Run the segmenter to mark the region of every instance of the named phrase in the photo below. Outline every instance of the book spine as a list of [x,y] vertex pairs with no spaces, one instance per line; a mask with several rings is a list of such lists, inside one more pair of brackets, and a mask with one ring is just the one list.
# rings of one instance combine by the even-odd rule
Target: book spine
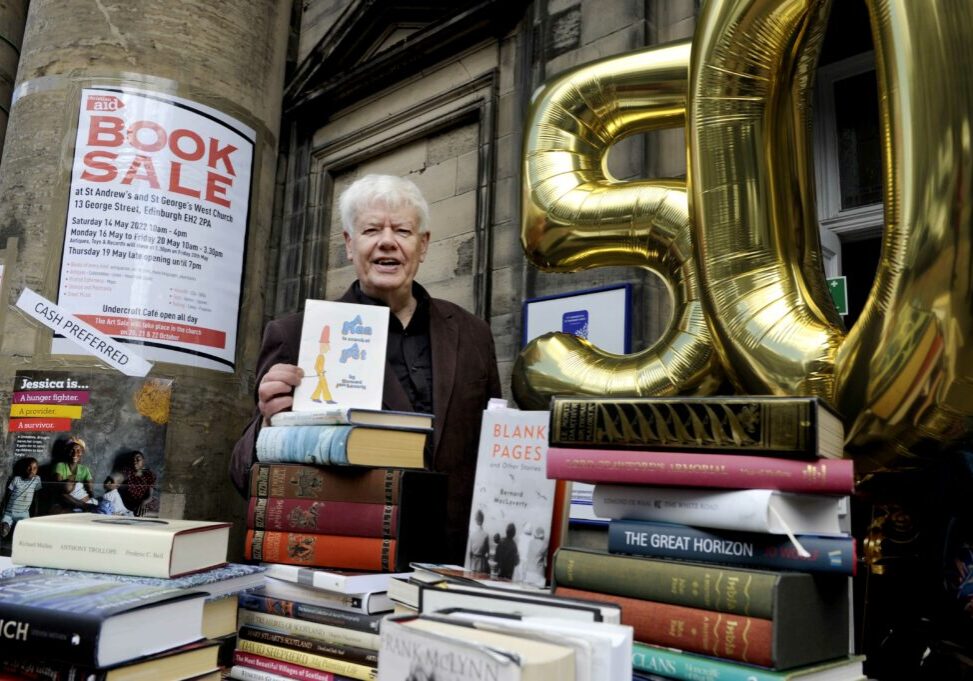
[[564,587],[556,587],[555,595],[573,598],[593,598],[618,604],[622,609],[621,622],[633,627],[635,640],[769,667],[774,666],[772,651],[773,639],[773,622],[769,620],[637,599]]
[[[240,594],[239,599],[239,607],[249,610],[299,619],[328,625],[351,628],[360,631],[378,633],[382,615],[375,615],[338,608],[332,608],[311,604],[302,603],[280,598],[253,594]],[[348,602],[362,601],[358,598],[348,597]]]
[[634,671],[660,674],[667,678],[679,681],[697,681],[701,679],[708,681],[785,681],[788,677],[779,673],[750,666],[743,666],[715,658],[688,654],[678,650],[665,648],[633,642],[633,667]]
[[110,561],[112,573],[131,576],[169,578],[173,538],[171,534],[147,532],[136,537],[129,533],[116,533],[114,525],[97,523],[67,527],[54,523],[21,523],[14,535],[11,558],[16,564],[40,567],[98,572],[104,570],[106,561]]
[[255,463],[251,470],[250,481],[250,496],[316,500],[370,503],[390,505],[399,503],[403,471],[394,469],[363,469],[329,468],[307,465]]
[[251,653],[318,670],[341,675],[364,681],[372,681],[377,678],[377,668],[344,661],[300,651],[244,639],[240,639],[238,643],[238,650]]
[[296,636],[302,636],[340,645],[350,645],[368,649],[377,650],[379,645],[379,637],[378,633],[372,633],[350,629],[335,625],[331,625],[249,610],[241,609],[238,613],[238,622],[240,626],[247,625],[272,629]]
[[680,397],[670,400],[618,400],[611,398],[558,398],[551,403],[550,444],[556,446],[597,446],[680,449],[737,452],[747,449],[752,453],[767,452],[804,458],[815,458],[817,445],[817,405],[811,400],[779,400],[768,402],[757,399],[716,401],[699,401]]
[[849,459],[820,459],[812,461],[736,454],[697,453],[636,450],[586,449],[560,447],[549,447],[547,462],[547,474],[549,478],[597,483],[643,484],[736,489],[760,488],[796,492],[835,494],[851,494],[855,486],[853,461]]
[[245,554],[246,559],[310,567],[387,572],[396,569],[396,540],[365,537],[353,537],[334,535],[248,530],[246,535]]
[[70,681],[74,678],[96,681],[103,679],[103,674],[97,676],[93,667],[82,667],[54,662],[48,662],[34,657],[14,659],[6,657],[7,652],[4,648],[4,658],[0,660],[0,679],[11,679],[37,681]]
[[[16,604],[0,602],[0,649],[3,658],[8,656],[39,660],[54,659],[80,665],[97,665],[96,652],[102,623],[94,618],[67,611],[57,611]],[[21,532],[22,524],[16,531]]]
[[554,578],[557,585],[590,591],[741,615],[772,619],[775,600],[779,600],[777,575],[773,573],[623,556],[562,548],[555,556]]
[[368,666],[377,666],[377,651],[361,647],[333,644],[310,638],[290,635],[245,625],[239,629],[238,636],[242,639],[260,642],[306,652],[331,658]]
[[268,498],[251,497],[249,504],[247,524],[250,529],[386,538],[394,538],[398,524],[398,505],[302,500],[272,497]]
[[235,649],[233,656],[233,662],[234,666],[231,672],[231,678],[248,679],[263,679],[261,677],[237,674],[238,667],[249,668],[244,671],[258,671],[301,681],[336,681],[335,674],[312,669]]
[[618,485],[596,484],[592,495],[594,514],[599,517],[614,519],[629,519],[676,523],[697,526],[754,532],[769,532],[769,492],[764,490],[749,490],[715,491],[704,489],[659,488],[634,485]]
[[726,531],[710,531],[692,526],[629,520],[614,520],[609,523],[608,551],[612,553],[708,562],[717,562],[751,567],[855,575],[857,566],[856,546],[854,537],[830,537],[807,535],[798,536],[798,540],[809,555],[803,558],[786,536]]

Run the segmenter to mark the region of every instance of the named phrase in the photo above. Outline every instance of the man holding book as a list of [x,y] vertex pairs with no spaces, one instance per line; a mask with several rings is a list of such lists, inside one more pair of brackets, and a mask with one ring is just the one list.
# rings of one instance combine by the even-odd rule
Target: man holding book
[[[429,247],[428,206],[414,182],[394,176],[369,174],[346,188],[339,200],[347,256],[354,265],[358,280],[338,299],[343,302],[380,305],[390,307],[388,342],[383,393],[383,409],[432,413],[435,417],[430,460],[433,469],[448,474],[448,555],[453,562],[463,563],[481,417],[490,397],[502,396],[492,334],[487,323],[448,301],[432,298],[414,279]],[[304,313],[295,313],[268,323],[257,365],[257,409],[253,419],[234,448],[231,461],[231,478],[240,492],[244,491],[258,433],[273,414],[292,406],[294,387],[301,382],[303,371],[296,365]]]

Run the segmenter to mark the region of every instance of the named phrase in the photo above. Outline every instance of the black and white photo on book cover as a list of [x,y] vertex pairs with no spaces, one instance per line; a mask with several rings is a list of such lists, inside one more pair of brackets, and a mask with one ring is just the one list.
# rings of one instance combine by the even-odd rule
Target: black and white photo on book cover
[[9,555],[11,535],[18,521],[35,515],[86,512],[118,516],[158,516],[172,388],[170,379],[124,377],[118,374],[71,371],[26,370],[15,373],[3,470],[2,524],[0,528],[0,555]]
[[464,565],[467,570],[534,586],[544,586],[549,542],[551,538],[556,481],[546,477],[548,411],[523,411],[507,408],[491,408],[484,411],[479,446],[467,548]]

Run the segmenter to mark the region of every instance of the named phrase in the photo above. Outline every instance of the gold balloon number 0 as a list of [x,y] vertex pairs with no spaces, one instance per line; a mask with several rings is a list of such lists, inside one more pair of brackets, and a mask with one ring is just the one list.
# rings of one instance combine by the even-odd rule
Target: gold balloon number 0
[[[566,272],[605,266],[641,266],[659,273],[670,291],[674,312],[669,328],[652,347],[630,356],[613,355],[566,334],[548,334],[531,342],[516,361],[513,378],[514,395],[522,406],[545,408],[551,394],[633,395],[709,394],[727,377],[740,393],[818,395],[832,402],[845,417],[849,449],[875,467],[933,453],[969,435],[973,421],[973,40],[973,4],[966,0],[868,0],[876,58],[882,134],[885,220],[880,265],[859,322],[845,332],[832,304],[823,273],[814,198],[809,102],[815,66],[830,8],[827,0],[708,0],[701,12],[693,42],[654,48],[586,65],[551,81],[535,98],[525,134],[522,245],[529,259],[543,270]],[[657,180],[622,182],[611,177],[603,165],[608,148],[626,135],[686,125],[689,181]]]

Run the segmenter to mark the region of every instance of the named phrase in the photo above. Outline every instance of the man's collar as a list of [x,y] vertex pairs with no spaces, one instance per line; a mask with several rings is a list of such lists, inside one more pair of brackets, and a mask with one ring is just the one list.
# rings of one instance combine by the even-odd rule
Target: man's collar
[[[389,307],[385,302],[371,297],[364,293],[361,288],[360,283],[357,279],[352,286],[352,293],[355,303],[375,305]],[[423,307],[427,307],[430,297],[427,291],[418,282],[412,281],[412,295],[415,299],[417,303],[417,308]]]

